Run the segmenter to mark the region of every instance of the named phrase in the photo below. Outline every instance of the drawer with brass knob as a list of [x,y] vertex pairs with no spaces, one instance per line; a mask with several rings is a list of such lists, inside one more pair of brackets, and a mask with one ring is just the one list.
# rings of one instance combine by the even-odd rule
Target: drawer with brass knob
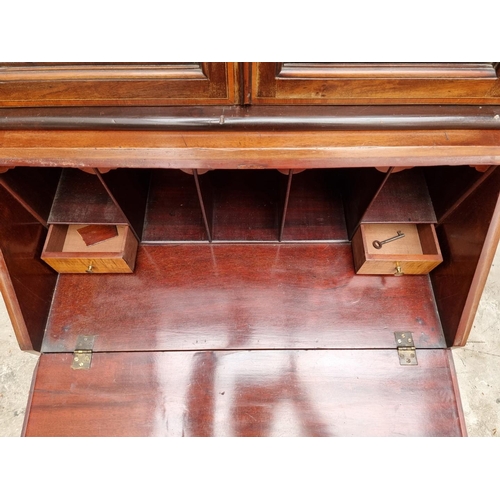
[[134,271],[138,242],[129,227],[125,225],[96,225],[56,224],[50,226],[41,257],[47,264],[60,273],[130,273]]
[[373,274],[401,276],[407,274],[427,274],[443,261],[435,229],[433,224],[381,223],[379,224],[361,224],[352,240],[352,244],[355,272],[359,274]]

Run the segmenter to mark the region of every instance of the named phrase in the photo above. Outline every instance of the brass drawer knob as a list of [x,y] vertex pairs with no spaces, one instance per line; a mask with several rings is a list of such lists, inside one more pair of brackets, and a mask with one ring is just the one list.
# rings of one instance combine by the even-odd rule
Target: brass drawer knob
[[401,266],[399,262],[396,262],[395,268],[395,272],[394,275],[397,276],[402,276],[404,275],[404,271],[403,273]]
[[89,265],[85,272],[90,274],[93,273],[93,266],[94,265],[90,264]]

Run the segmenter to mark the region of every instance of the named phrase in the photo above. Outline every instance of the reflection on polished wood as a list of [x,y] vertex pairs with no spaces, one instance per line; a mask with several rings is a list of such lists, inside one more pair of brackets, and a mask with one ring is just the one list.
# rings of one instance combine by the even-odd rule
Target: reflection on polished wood
[[94,354],[91,370],[71,370],[71,354],[42,354],[25,433],[29,436],[347,436],[457,436],[463,433],[457,395],[454,391],[448,351],[443,350],[423,350],[418,352],[418,366],[404,367],[399,366],[397,351],[393,350],[328,351],[262,351],[115,353]]
[[351,244],[178,244],[139,247],[134,275],[60,275],[44,339],[43,352],[73,352],[78,335],[97,335],[94,350],[101,351],[252,349],[381,348],[394,348],[393,331],[413,331],[417,347],[434,348],[445,346],[428,276],[408,276],[403,279],[392,276],[362,276],[354,274]]

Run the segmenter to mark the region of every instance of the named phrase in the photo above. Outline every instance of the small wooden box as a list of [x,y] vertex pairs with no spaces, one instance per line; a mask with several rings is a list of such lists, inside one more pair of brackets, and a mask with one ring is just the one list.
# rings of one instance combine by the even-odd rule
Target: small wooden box
[[134,271],[138,242],[134,235],[128,226],[124,225],[116,226],[118,235],[87,247],[87,245],[78,231],[88,225],[75,225],[57,224],[50,226],[41,257],[50,266],[60,273],[130,273]]
[[[352,247],[356,274],[398,275],[405,274],[427,274],[443,261],[434,226],[430,224],[361,224],[352,240]],[[375,248],[372,242],[376,240],[382,241],[397,235],[399,230],[406,236],[383,245],[380,249]]]

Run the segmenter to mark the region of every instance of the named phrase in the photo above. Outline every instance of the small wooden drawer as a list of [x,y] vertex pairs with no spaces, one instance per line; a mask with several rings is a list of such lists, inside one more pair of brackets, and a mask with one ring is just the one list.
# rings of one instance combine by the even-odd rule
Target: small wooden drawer
[[[430,224],[392,224],[361,224],[352,240],[352,245],[355,270],[357,274],[397,275],[408,274],[427,274],[443,261],[434,226]],[[377,240],[381,242],[397,235],[399,230],[405,237],[384,244],[380,249],[374,247],[373,242]]]
[[50,226],[41,257],[49,265],[60,273],[132,273],[134,269],[138,245],[138,241],[127,225],[109,226],[116,229],[116,236],[109,235],[109,231],[103,230],[105,240],[97,241],[100,237],[84,231],[104,226],[55,224]]

